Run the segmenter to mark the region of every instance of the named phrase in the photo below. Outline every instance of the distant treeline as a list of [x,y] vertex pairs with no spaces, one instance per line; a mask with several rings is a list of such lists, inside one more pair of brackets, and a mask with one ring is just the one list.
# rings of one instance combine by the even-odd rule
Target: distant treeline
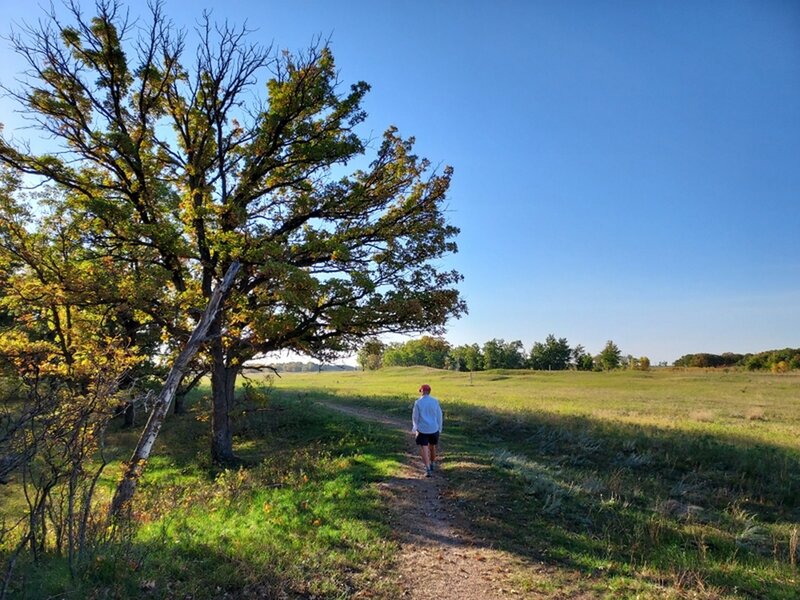
[[535,342],[528,352],[519,340],[508,342],[502,339],[492,339],[481,345],[476,344],[453,346],[442,338],[428,336],[402,343],[385,344],[377,339],[370,339],[362,347],[358,355],[358,361],[363,369],[378,369],[384,366],[424,366],[461,371],[479,371],[492,369],[579,370],[610,370],[619,368],[650,369],[650,360],[646,357],[624,356],[616,344],[609,340],[602,351],[594,356],[586,352],[582,345],[570,346],[566,338],[557,338],[551,334],[542,342]]
[[311,362],[306,362],[293,361],[270,365],[278,372],[308,372],[331,371],[348,371],[355,370],[355,367],[348,365],[339,365],[323,364]]
[[674,361],[674,366],[679,367],[738,367],[750,370],[770,370],[774,372],[784,372],[800,368],[800,349],[786,348],[781,350],[771,350],[753,354],[724,353],[720,355],[707,353],[687,354]]
[[[624,355],[615,343],[610,339],[598,355],[590,355],[581,344],[571,347],[566,338],[557,338],[551,334],[543,341],[534,343],[528,352],[520,340],[508,342],[502,339],[493,339],[481,344],[454,346],[441,337],[425,336],[402,343],[386,344],[375,338],[367,340],[358,353],[358,364],[365,369],[398,366],[423,366],[461,371],[479,371],[492,369],[575,370],[612,370],[622,368],[649,370],[651,366],[649,358]],[[800,349],[787,348],[782,350],[773,350],[752,354],[725,353],[720,355],[707,353],[687,354],[672,363],[676,367],[699,367],[703,368],[730,367],[751,370],[770,370],[778,373],[800,368]],[[658,366],[669,366],[665,361]]]

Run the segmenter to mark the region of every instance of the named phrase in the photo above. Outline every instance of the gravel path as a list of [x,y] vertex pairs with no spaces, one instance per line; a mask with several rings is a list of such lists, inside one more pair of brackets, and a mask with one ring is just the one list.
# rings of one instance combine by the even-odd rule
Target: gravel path
[[[397,597],[425,600],[433,598],[474,600],[508,598],[539,597],[521,593],[514,589],[509,581],[509,575],[524,566],[521,560],[507,553],[478,544],[469,531],[468,526],[447,501],[448,493],[447,470],[436,470],[432,478],[426,478],[410,430],[410,420],[397,419],[372,410],[330,403],[324,403],[326,407],[361,419],[379,423],[406,433],[406,452],[402,467],[398,475],[377,485],[384,497],[400,550],[397,562],[399,587]],[[366,592],[361,595],[367,598],[370,593]]]

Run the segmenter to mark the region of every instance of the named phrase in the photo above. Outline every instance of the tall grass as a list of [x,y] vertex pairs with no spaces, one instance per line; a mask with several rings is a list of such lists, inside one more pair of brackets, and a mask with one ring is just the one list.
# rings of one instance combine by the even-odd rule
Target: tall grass
[[543,562],[583,574],[580,589],[609,597],[668,597],[797,598],[797,530],[800,523],[800,410],[796,395],[800,376],[729,372],[569,373],[491,372],[469,375],[416,369],[381,372],[283,376],[277,388],[331,401],[363,404],[406,416],[420,382],[429,382],[445,407],[446,421],[443,443],[452,502],[468,517],[479,536],[525,559]]
[[[160,598],[346,598],[361,593],[384,599],[397,597],[392,565],[395,549],[390,523],[372,484],[389,476],[398,467],[405,444],[400,433],[337,415],[315,401],[362,404],[408,420],[419,383],[429,382],[445,407],[444,455],[445,501],[469,528],[473,542],[500,548],[518,557],[522,564],[513,575],[515,589],[532,595],[619,598],[796,598],[800,503],[800,407],[796,398],[800,376],[692,371],[584,373],[489,372],[470,375],[422,369],[394,369],[376,373],[286,374],[269,391],[250,386],[237,406],[235,448],[244,461],[238,469],[221,469],[210,463],[207,389],[191,400],[189,414],[168,421],[137,495],[130,542],[99,545],[72,578],[64,557],[52,555],[19,567],[13,597]],[[116,462],[104,472],[103,491],[108,497],[138,432],[118,429],[109,436],[107,452]],[[22,505],[18,486],[3,486],[1,515],[10,524]],[[542,563],[547,567],[545,578],[532,566]]]
[[[199,393],[186,416],[169,419],[135,499],[132,537],[128,543],[115,542],[99,547],[81,567],[78,578],[71,578],[63,556],[46,555],[38,562],[18,566],[19,577],[12,583],[11,598],[75,597],[166,598],[346,598],[360,589],[386,590],[392,583],[383,576],[394,552],[385,514],[370,483],[386,477],[398,465],[399,434],[323,412],[296,397],[279,400],[262,396],[240,402],[237,411],[235,448],[244,462],[236,469],[219,469],[210,463],[206,400]],[[127,457],[136,433],[120,430],[110,437],[118,461]],[[111,468],[104,483],[108,497],[119,470]],[[1,509],[11,519],[16,506],[12,501]],[[13,499],[13,486],[3,491]]]

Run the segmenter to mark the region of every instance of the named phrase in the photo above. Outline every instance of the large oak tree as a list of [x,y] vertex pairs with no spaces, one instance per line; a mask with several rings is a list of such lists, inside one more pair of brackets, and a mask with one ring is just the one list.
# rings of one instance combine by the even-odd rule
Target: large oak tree
[[374,143],[368,167],[346,168],[367,154],[368,145],[354,130],[366,117],[360,105],[369,88],[363,81],[342,90],[329,46],[315,42],[299,56],[260,47],[245,28],[215,24],[204,14],[197,29],[197,47],[187,53],[187,34],[174,28],[159,1],[151,4],[148,20],[131,21],[118,1],[99,0],[91,17],[84,14],[77,3],[68,3],[69,23],[50,13],[36,25],[15,30],[11,43],[29,66],[12,93],[35,126],[52,137],[53,151],[42,154],[3,136],[0,140],[0,162],[64,188],[64,213],[85,224],[85,244],[106,260],[122,265],[127,280],[115,285],[141,325],[159,325],[168,341],[186,341],[216,283],[235,259],[243,265],[235,288],[212,328],[204,364],[213,381],[212,455],[221,461],[233,458],[230,416],[235,383],[245,361],[259,354],[288,349],[321,357],[352,350],[362,338],[388,332],[441,331],[447,319],[466,310],[456,288],[460,274],[441,269],[438,259],[456,250],[456,230],[443,215],[452,169],[436,170],[413,153],[413,139],[403,139],[393,127]]

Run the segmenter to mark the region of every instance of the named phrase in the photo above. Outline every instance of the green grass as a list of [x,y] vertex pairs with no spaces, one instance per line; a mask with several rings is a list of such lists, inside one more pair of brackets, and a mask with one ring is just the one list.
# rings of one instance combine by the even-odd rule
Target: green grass
[[421,369],[392,369],[376,373],[286,374],[275,385],[285,394],[365,405],[407,418],[420,383],[429,382],[447,413],[443,440],[451,501],[467,516],[480,538],[522,557],[582,573],[581,591],[610,597],[667,597],[796,598],[798,585],[796,532],[800,527],[800,408],[797,397],[800,376],[728,372],[674,371],[599,373],[486,372],[472,375]]
[[[294,399],[243,401],[237,406],[235,448],[245,463],[238,469],[221,470],[210,464],[206,399],[197,396],[188,415],[171,418],[165,426],[136,496],[134,537],[129,544],[97,545],[81,567],[78,580],[71,579],[63,557],[47,556],[37,564],[21,564],[10,596],[17,598],[73,597],[80,598],[218,598],[222,596],[264,598],[347,598],[357,589],[382,590],[392,583],[381,576],[395,551],[386,520],[371,483],[387,477],[398,465],[399,434],[366,424],[357,424]],[[117,459],[126,458],[137,434],[118,430],[110,436]],[[118,461],[106,470],[104,495],[109,496],[120,470]]]
[[[223,470],[209,463],[208,391],[201,389],[191,401],[189,414],[168,419],[136,497],[134,531],[130,544],[97,544],[72,580],[63,557],[46,556],[38,564],[20,563],[11,597],[128,598],[349,598],[361,589],[386,600],[395,596],[392,562],[396,548],[387,517],[372,484],[389,476],[398,465],[405,445],[400,433],[338,415],[314,403],[318,400],[368,406],[410,420],[410,409],[420,383],[431,383],[447,414],[442,446],[447,483],[446,500],[471,528],[471,539],[547,567],[546,577],[522,566],[510,577],[516,590],[555,597],[654,598],[797,598],[797,532],[800,528],[800,411],[797,395],[800,376],[706,371],[578,373],[485,372],[472,375],[416,368],[381,371],[282,375],[266,395],[251,387],[237,405],[235,449],[244,462],[242,468]],[[108,438],[112,462],[102,480],[102,495],[108,499],[139,432],[115,429]],[[23,506],[18,486],[0,486],[0,515],[13,516]]]

